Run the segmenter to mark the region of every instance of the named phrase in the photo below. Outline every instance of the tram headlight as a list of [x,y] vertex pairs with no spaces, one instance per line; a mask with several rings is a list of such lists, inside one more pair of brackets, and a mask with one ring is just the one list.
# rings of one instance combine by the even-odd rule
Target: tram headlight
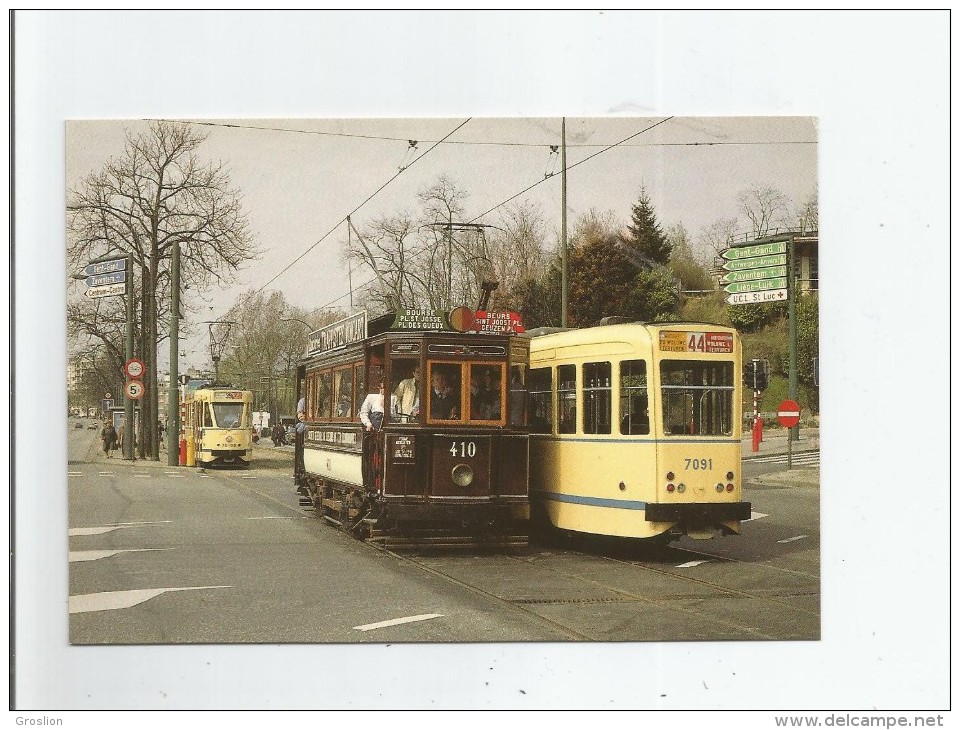
[[470,466],[466,464],[458,464],[452,469],[451,476],[454,484],[460,487],[466,487],[470,485],[474,478],[474,473]]
[[722,493],[724,489],[724,487],[722,483],[717,483],[716,488],[717,493]]
[[677,485],[677,490],[680,494],[681,493],[685,492],[686,487],[685,484],[681,483]]

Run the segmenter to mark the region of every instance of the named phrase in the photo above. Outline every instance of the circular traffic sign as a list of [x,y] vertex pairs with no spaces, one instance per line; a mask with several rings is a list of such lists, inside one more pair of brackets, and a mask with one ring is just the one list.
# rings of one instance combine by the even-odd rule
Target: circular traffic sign
[[124,390],[128,398],[136,400],[143,396],[145,389],[144,385],[140,381],[134,380],[130,380],[125,383]]
[[124,372],[129,378],[136,379],[140,379],[145,371],[145,365],[143,361],[137,358],[132,358],[127,360],[124,366]]
[[795,401],[787,399],[782,402],[778,408],[777,417],[780,424],[788,428],[796,426],[799,422],[800,410],[799,404]]

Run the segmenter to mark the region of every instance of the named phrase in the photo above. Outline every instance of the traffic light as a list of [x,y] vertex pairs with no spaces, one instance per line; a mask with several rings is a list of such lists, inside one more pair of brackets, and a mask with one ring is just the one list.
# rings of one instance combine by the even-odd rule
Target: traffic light
[[754,359],[744,363],[743,378],[744,385],[751,390],[760,391],[766,389],[769,383],[769,362],[766,360],[760,360]]

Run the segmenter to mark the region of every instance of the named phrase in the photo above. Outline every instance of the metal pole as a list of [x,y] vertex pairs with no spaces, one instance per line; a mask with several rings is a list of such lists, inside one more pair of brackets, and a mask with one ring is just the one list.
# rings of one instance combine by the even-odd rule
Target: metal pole
[[[790,399],[798,402],[798,384],[797,361],[796,353],[797,349],[796,296],[796,280],[794,268],[794,240],[792,236],[787,239],[787,274],[788,308],[788,394]],[[799,438],[799,425],[788,428],[788,443]],[[788,452],[788,469],[789,467],[789,450]]]
[[567,327],[568,293],[568,266],[567,243],[567,175],[565,129],[565,117],[563,117],[561,128],[562,137],[561,156],[561,185],[562,189],[561,202],[562,206],[561,215],[561,322],[561,327]]
[[[129,362],[134,356],[133,349],[133,288],[132,284],[133,270],[133,258],[131,253],[126,256],[126,266],[127,272],[125,292],[126,300],[125,360]],[[125,391],[124,414],[123,459],[134,460],[134,402]]]
[[171,254],[171,299],[170,322],[170,355],[167,409],[167,442],[168,466],[179,466],[180,412],[178,399],[179,373],[179,335],[180,279],[179,242],[174,242]]

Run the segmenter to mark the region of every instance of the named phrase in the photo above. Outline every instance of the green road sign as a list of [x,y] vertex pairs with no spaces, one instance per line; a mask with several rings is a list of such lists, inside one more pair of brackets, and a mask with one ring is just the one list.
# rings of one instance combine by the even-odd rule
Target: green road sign
[[754,257],[786,253],[787,245],[785,241],[738,247],[732,247],[723,252],[721,255],[725,260],[737,260]]
[[738,282],[752,281],[786,276],[786,266],[772,266],[772,267],[753,269],[731,272],[725,274],[722,280],[727,283]]
[[785,289],[788,285],[785,277],[774,278],[755,281],[732,283],[724,287],[724,291],[731,294],[738,293],[754,292],[778,289]]
[[727,261],[724,262],[723,269],[727,271],[737,271],[767,267],[774,266],[785,266],[787,262],[785,254],[779,254]]

